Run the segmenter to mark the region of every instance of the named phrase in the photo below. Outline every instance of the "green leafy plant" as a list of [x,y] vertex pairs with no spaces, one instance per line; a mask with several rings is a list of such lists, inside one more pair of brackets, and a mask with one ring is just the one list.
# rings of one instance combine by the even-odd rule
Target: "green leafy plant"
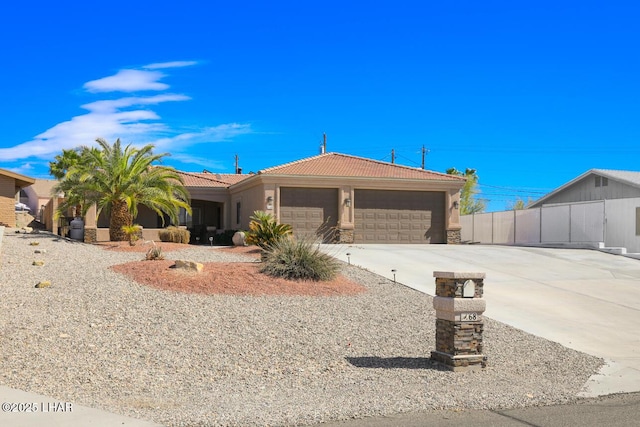
[[141,238],[141,234],[142,228],[140,225],[136,224],[131,224],[133,225],[126,225],[122,226],[122,231],[127,235],[129,243],[130,246],[134,246],[136,241],[140,239]]
[[190,239],[190,233],[188,230],[179,228],[174,226],[171,226],[159,231],[159,236],[160,240],[164,242],[168,242],[181,243],[188,244]]
[[256,245],[265,250],[278,241],[292,233],[292,227],[288,224],[278,224],[274,217],[270,214],[263,211],[255,211],[252,217],[250,217],[251,221],[249,225],[249,230],[246,237],[246,243],[250,245]]
[[123,147],[118,138],[112,145],[99,137],[96,147],[83,146],[76,149],[63,151],[50,165],[50,171],[61,180],[54,188],[54,193],[64,193],[64,199],[60,203],[57,210],[57,216],[64,216],[68,209],[79,206],[83,217],[92,205],[96,203],[98,216],[103,210],[109,216],[109,235],[111,241],[123,241],[127,239],[122,227],[133,223],[138,214],[138,206],[145,206],[155,212],[164,220],[165,214],[174,223],[179,222],[178,214],[181,207],[191,214],[189,193],[183,184],[183,177],[172,168],[158,164],[169,154],[154,154],[152,143],[140,148],[129,145]]
[[272,243],[265,251],[264,261],[262,265],[261,272],[274,277],[279,277],[294,280],[328,281],[334,279],[337,275],[340,269],[340,265],[336,259],[320,251],[311,239],[297,239],[291,236],[285,238],[281,238]]
[[145,258],[145,260],[163,260],[164,256],[162,252],[162,248],[160,246],[156,246],[154,242],[153,243],[152,241],[153,245],[147,252]]

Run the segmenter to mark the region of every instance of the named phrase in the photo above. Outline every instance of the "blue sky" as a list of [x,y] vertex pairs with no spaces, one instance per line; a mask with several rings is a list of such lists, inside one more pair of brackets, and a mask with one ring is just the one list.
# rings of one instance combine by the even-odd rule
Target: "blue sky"
[[592,168],[639,170],[640,138],[640,8],[635,2],[553,1],[462,1],[450,2],[412,1],[322,2],[278,1],[198,2],[128,1],[51,3],[38,0],[1,6],[0,21],[0,90],[0,167],[38,178],[48,178],[48,162],[63,149],[91,143],[98,137],[140,145],[153,142],[159,151],[172,153],[165,163],[185,171],[233,172],[236,154],[245,173],[318,154],[323,133],[327,133],[327,150],[388,161],[394,149],[396,163],[420,168],[423,145],[428,151],[425,168],[443,172],[449,167],[478,169],[481,196],[489,201],[487,210],[499,210],[518,197],[535,199]]

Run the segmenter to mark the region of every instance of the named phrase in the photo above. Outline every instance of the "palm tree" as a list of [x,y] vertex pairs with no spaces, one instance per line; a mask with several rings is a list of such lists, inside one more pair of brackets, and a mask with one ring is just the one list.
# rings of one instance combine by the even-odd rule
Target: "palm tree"
[[460,214],[466,215],[483,212],[485,208],[485,204],[484,200],[476,200],[474,196],[480,192],[475,189],[479,178],[475,169],[467,168],[464,173],[454,168],[450,168],[446,170],[446,174],[460,176],[466,178],[466,182],[461,191],[460,202]]
[[100,138],[96,141],[100,147],[79,147],[79,160],[68,168],[61,182],[56,186],[55,192],[65,192],[65,201],[59,205],[58,211],[63,212],[70,207],[81,203],[83,217],[92,204],[96,202],[98,215],[104,210],[109,216],[109,227],[110,241],[120,241],[127,240],[127,236],[122,227],[131,226],[138,213],[138,205],[144,205],[151,209],[164,219],[165,214],[174,222],[178,221],[178,208],[185,208],[190,214],[189,195],[183,184],[181,176],[172,168],[153,164],[169,154],[153,154],[153,145],[149,144],[139,149],[128,145],[123,149],[119,139],[112,145]]

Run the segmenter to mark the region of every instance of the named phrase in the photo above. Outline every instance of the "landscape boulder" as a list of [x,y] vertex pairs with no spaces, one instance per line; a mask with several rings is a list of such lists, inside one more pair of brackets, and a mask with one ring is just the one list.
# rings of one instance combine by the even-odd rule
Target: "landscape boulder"
[[204,267],[202,263],[194,262],[196,261],[180,260],[176,260],[175,263],[175,268],[186,271],[201,273],[202,272]]

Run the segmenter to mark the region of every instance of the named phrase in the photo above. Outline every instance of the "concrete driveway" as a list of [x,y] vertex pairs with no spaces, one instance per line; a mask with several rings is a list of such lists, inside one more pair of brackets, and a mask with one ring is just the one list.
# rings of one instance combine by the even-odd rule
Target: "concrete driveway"
[[346,262],[349,258],[351,263],[393,280],[393,268],[397,282],[430,295],[436,293],[433,271],[486,272],[484,294],[487,304],[486,316],[531,333],[562,344],[567,347],[606,359],[607,364],[600,373],[589,380],[584,396],[594,396],[614,393],[640,391],[640,283],[640,261],[592,250],[535,248],[474,245],[322,245],[322,250]]

